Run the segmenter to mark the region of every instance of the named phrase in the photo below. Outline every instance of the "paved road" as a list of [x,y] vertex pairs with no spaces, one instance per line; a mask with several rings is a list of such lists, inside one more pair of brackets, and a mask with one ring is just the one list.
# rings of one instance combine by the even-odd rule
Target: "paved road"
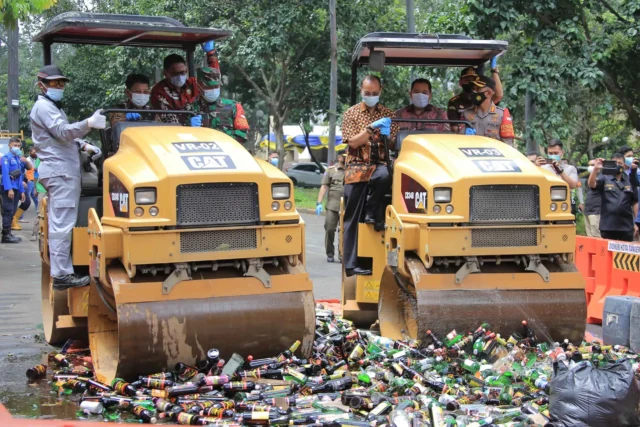
[[[9,408],[12,413],[26,415],[47,416],[45,409],[36,409],[33,405],[51,404],[55,399],[49,396],[48,386],[35,389],[26,385],[24,373],[27,368],[40,362],[52,348],[42,342],[42,326],[40,292],[40,262],[37,243],[29,241],[35,213],[30,209],[26,216],[30,224],[23,224],[24,230],[16,233],[23,238],[23,243],[15,245],[0,245],[0,402]],[[335,299],[340,297],[340,285],[341,266],[337,263],[327,263],[324,248],[324,217],[302,214],[306,223],[307,267],[314,284],[314,291],[316,299]],[[50,409],[50,415],[59,418],[72,418],[76,411],[66,405],[58,406],[56,402],[55,406],[43,406]]]
[[[66,403],[62,403],[50,394],[48,386],[44,383],[34,388],[26,384],[24,373],[27,368],[40,362],[52,348],[37,339],[38,335],[42,336],[42,327],[40,295],[40,264],[37,243],[28,241],[30,235],[34,212],[27,212],[27,219],[31,221],[20,234],[23,238],[23,243],[16,245],[0,245],[0,403],[4,404],[13,414],[70,419],[75,418],[75,407]],[[341,266],[337,263],[327,263],[324,248],[324,217],[318,217],[312,214],[302,214],[306,223],[307,261],[307,268],[314,283],[314,292],[316,299],[340,299],[340,286]],[[590,325],[590,330],[598,336],[599,329]]]

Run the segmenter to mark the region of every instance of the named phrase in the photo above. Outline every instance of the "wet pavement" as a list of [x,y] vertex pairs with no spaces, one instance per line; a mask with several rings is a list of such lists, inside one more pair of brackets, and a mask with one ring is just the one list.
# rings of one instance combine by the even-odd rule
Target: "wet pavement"
[[[43,342],[40,294],[40,262],[37,243],[29,241],[33,224],[34,213],[31,209],[25,217],[31,222],[23,225],[24,230],[16,233],[23,238],[23,242],[16,245],[0,245],[0,402],[10,411],[13,416],[64,419],[76,419],[77,406],[66,398],[59,398],[44,379],[34,384],[27,384],[25,373],[28,368],[46,360],[46,356],[53,348]],[[315,299],[339,299],[341,294],[341,266],[337,263],[327,263],[324,247],[324,218],[311,214],[303,214],[306,225],[306,241],[307,269],[314,283]],[[600,328],[589,324],[589,332],[598,337]]]
[[[68,397],[60,400],[44,379],[32,385],[27,384],[25,373],[28,368],[46,360],[46,356],[53,348],[43,342],[40,293],[40,261],[37,242],[29,241],[36,212],[31,209],[24,216],[30,223],[22,225],[24,231],[14,232],[24,239],[22,243],[14,245],[0,245],[0,401],[14,416],[65,419],[76,419],[77,406],[68,401]],[[307,268],[314,283],[315,299],[340,299],[340,288],[341,266],[337,263],[327,263],[324,248],[324,217],[313,215],[303,215],[306,225],[306,242]]]

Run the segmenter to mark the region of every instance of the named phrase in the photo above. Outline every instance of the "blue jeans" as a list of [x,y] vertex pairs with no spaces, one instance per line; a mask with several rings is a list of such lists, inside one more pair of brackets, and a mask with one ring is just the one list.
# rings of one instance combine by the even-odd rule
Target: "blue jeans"
[[33,202],[35,206],[36,213],[37,215],[38,207],[38,197],[37,193],[35,189],[35,182],[33,181],[29,181],[28,183],[27,192],[27,196],[30,197]]

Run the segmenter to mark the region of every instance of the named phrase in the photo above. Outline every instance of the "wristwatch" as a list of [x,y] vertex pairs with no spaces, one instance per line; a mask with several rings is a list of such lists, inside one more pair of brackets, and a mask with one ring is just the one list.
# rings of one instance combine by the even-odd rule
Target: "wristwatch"
[[375,131],[375,129],[373,127],[369,126],[368,125],[366,129],[367,131],[371,136]]
[[494,73],[499,74],[499,68],[496,67],[496,68],[491,69],[491,72]]

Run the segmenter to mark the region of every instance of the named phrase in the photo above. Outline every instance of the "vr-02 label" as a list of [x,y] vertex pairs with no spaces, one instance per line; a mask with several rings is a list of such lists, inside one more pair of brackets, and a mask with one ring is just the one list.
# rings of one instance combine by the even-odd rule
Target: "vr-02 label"
[[122,182],[111,172],[109,175],[109,193],[114,214],[116,217],[129,218],[129,193]]
[[222,152],[222,149],[216,143],[212,142],[193,142],[189,143],[171,143],[180,153],[186,153],[209,152]]
[[507,172],[505,173],[522,172],[518,165],[514,161],[508,160],[476,160],[473,161],[480,170],[485,173],[500,173]]
[[236,166],[230,156],[226,155],[195,155],[191,156],[180,156],[190,170],[215,170],[236,169]]
[[498,150],[494,148],[458,148],[466,157],[504,157],[504,155]]

